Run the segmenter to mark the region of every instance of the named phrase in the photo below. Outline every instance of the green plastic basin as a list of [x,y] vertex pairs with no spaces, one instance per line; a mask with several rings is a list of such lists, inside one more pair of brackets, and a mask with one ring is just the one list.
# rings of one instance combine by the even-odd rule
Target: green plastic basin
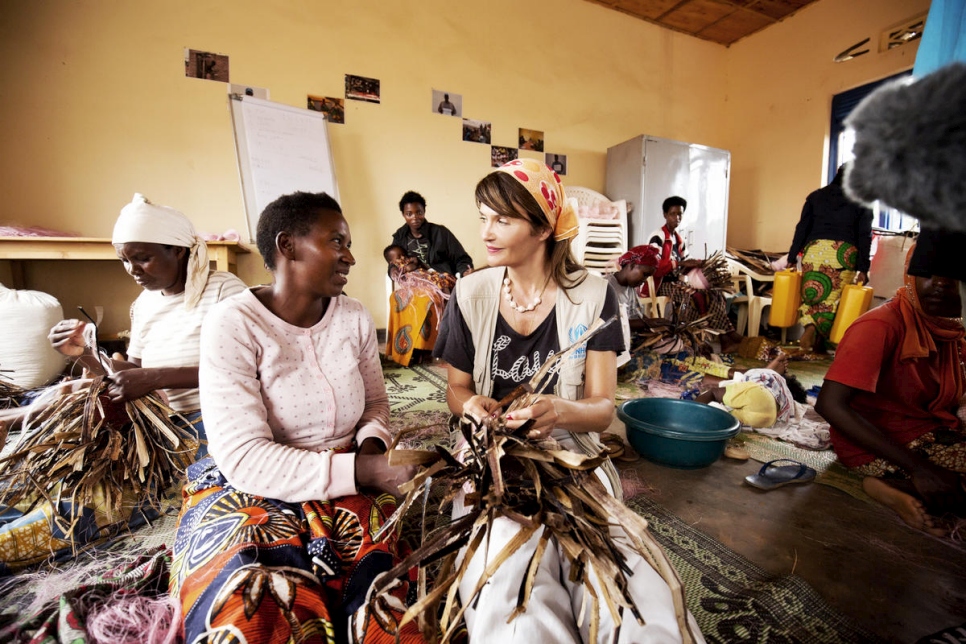
[[642,398],[625,402],[617,408],[618,417],[626,424],[628,441],[641,455],[651,461],[674,468],[691,469],[706,467],[720,458],[729,440],[740,431],[740,422],[730,414],[722,410],[692,401],[666,398]]

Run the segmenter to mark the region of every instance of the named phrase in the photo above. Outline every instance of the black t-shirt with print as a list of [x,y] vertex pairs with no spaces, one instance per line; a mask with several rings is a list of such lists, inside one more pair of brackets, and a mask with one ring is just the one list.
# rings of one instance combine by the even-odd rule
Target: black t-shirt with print
[[[500,313],[497,318],[490,369],[493,382],[492,398],[499,400],[519,385],[530,380],[547,360],[561,350],[557,330],[555,307],[540,325],[526,337],[513,330]],[[447,304],[441,323],[434,353],[455,368],[472,375],[475,354],[471,334],[454,297]],[[619,354],[625,349],[621,325],[615,320],[587,343],[587,349],[597,351],[613,351]],[[606,320],[618,314],[617,297],[609,287],[600,318]],[[554,374],[550,385],[546,391],[552,391],[558,377]]]

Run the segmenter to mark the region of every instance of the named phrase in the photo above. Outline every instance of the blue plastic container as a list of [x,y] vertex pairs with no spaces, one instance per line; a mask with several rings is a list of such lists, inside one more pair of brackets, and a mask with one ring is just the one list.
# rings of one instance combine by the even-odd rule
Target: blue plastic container
[[740,422],[730,414],[722,410],[692,401],[666,398],[642,398],[625,402],[618,407],[617,415],[626,425],[628,441],[642,456],[654,462],[671,467],[685,469],[696,469],[706,467],[721,457],[728,441],[740,431]]

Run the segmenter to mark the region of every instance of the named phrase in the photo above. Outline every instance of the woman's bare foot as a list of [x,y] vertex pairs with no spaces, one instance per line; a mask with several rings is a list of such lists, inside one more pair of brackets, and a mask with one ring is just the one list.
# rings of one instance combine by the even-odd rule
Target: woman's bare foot
[[946,531],[934,525],[933,518],[927,514],[923,505],[920,500],[892,486],[880,479],[873,477],[864,477],[863,482],[863,489],[870,497],[896,512],[907,525],[937,537],[946,537]]

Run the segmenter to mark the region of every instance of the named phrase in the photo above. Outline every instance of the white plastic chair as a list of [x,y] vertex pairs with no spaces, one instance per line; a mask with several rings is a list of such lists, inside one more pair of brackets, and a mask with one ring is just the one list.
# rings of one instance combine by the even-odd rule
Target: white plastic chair
[[[753,282],[774,282],[774,275],[764,275],[755,272],[731,257],[726,257],[734,280],[736,296],[730,301],[738,306],[738,318],[736,326],[737,332],[752,337],[758,336],[764,309],[772,304],[772,297],[756,295]],[[745,325],[747,321],[747,333],[745,333]]]
[[576,261],[595,273],[602,273],[609,262],[626,251],[628,247],[627,236],[627,221],[626,202],[622,200],[612,202],[604,195],[590,189],[578,186],[566,187],[566,197],[579,212],[580,206],[590,207],[602,203],[612,203],[617,207],[619,214],[617,219],[600,219],[578,218],[578,232],[572,246]]
[[646,282],[649,295],[645,297],[639,298],[645,313],[648,317],[657,318],[664,317],[667,302],[669,298],[666,296],[658,296],[653,276],[649,276]]

